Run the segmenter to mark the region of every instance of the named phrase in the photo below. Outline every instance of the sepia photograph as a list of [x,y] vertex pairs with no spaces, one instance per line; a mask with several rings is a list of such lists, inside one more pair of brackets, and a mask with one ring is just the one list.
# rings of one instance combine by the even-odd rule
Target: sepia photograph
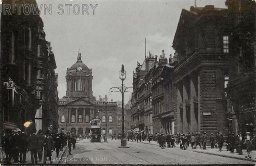
[[0,165],[143,165],[256,165],[256,0],[251,0],[0,0]]

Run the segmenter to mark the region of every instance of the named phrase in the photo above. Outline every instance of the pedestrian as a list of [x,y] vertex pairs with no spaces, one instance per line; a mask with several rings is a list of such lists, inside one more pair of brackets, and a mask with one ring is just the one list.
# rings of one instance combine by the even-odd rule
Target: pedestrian
[[218,142],[220,134],[218,131],[215,136],[215,142],[216,140],[215,145],[215,147],[218,148]]
[[5,153],[5,157],[7,164],[11,164],[10,162],[11,152],[10,148],[12,143],[11,142],[11,138],[10,140],[11,136],[11,131],[7,130],[5,130],[3,136],[2,143],[2,147]]
[[233,131],[230,137],[230,149],[231,153],[234,153],[235,145],[235,135]]
[[167,149],[168,148],[172,147],[171,146],[171,135],[168,133],[166,136]]
[[251,159],[252,143],[252,141],[250,137],[250,132],[246,132],[246,138],[244,144],[246,145],[247,155],[248,156],[244,156],[248,159]]
[[195,142],[196,140],[195,145],[195,150],[198,144],[201,150],[201,137],[199,132],[198,132],[195,137]]
[[18,131],[21,129],[17,129],[13,131],[13,134],[10,141],[11,145],[11,155],[10,159],[13,159],[14,161],[14,163],[18,163],[19,159],[19,136]]
[[23,132],[20,131],[19,138],[18,147],[19,145],[19,153],[20,161],[21,163],[25,163],[26,161],[26,155],[28,147],[28,142],[27,135]]
[[67,134],[67,142],[69,151],[69,155],[73,155],[71,153],[72,142],[72,139],[69,131]]
[[31,160],[32,164],[37,164],[37,154],[38,156],[37,152],[39,143],[38,144],[38,139],[37,135],[33,132],[28,139],[30,152],[31,152]]
[[149,134],[148,138],[149,144],[150,142],[153,138],[153,135],[151,134]]
[[51,137],[49,129],[46,133],[45,138],[43,143],[44,149],[44,164],[46,164],[47,157],[48,159],[49,157],[50,164],[52,164],[51,155],[52,157],[52,151],[54,147],[54,144],[52,136]]
[[211,133],[210,138],[211,149],[213,149],[215,144],[215,138],[213,134],[214,133]]
[[242,152],[242,148],[243,142],[241,134],[238,134],[236,137],[236,150],[239,155],[240,155],[244,154]]
[[[71,137],[72,139],[73,151],[75,149],[76,139],[76,137],[74,133],[73,133]],[[106,139],[106,134],[104,136]]]
[[59,153],[61,148],[61,143],[60,134],[56,134],[54,138],[54,145],[56,152],[56,157],[58,158],[59,157]]
[[40,162],[42,161],[43,153],[43,144],[45,136],[43,134],[42,130],[40,130],[37,132],[38,144],[38,151],[37,151],[39,163]]
[[174,135],[171,135],[171,147],[174,148],[175,146],[175,140]]
[[191,145],[192,149],[194,149],[195,143],[195,136],[192,132],[191,139]]
[[189,131],[186,137],[187,137],[187,146],[188,148],[191,142],[191,135]]
[[218,140],[218,145],[220,153],[222,150],[223,145],[224,141],[224,137],[223,137],[222,133],[219,133]]
[[206,133],[205,131],[202,137],[202,141],[203,149],[205,150],[206,149],[207,137]]

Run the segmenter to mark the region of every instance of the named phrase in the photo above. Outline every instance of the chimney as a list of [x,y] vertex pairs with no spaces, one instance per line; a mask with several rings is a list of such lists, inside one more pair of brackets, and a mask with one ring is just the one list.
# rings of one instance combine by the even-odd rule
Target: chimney
[[108,100],[107,95],[105,95],[105,102],[109,101]]

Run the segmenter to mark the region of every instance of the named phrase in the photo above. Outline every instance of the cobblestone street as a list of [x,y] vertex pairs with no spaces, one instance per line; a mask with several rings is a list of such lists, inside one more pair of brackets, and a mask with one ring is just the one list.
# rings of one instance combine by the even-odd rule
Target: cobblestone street
[[64,156],[62,160],[62,164],[91,164],[89,163],[98,164],[240,164],[253,164],[253,161],[248,161],[231,158],[218,156],[209,154],[199,153],[195,152],[190,149],[186,150],[181,150],[178,148],[170,148],[162,149],[153,142],[149,144],[144,142],[128,142],[129,148],[119,148],[120,144],[120,140],[108,140],[108,143],[90,143],[89,140],[82,140],[77,143],[76,149],[72,151],[72,155]]

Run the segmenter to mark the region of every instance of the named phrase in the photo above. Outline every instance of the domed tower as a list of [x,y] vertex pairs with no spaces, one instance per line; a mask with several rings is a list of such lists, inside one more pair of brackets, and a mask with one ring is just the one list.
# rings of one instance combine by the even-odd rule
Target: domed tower
[[82,61],[81,57],[81,53],[78,53],[77,62],[74,64],[69,68],[67,68],[66,78],[67,86],[66,96],[69,97],[75,97],[79,98],[82,97],[91,98],[93,97],[92,90],[92,80],[93,78],[92,73],[92,69],[89,69]]

